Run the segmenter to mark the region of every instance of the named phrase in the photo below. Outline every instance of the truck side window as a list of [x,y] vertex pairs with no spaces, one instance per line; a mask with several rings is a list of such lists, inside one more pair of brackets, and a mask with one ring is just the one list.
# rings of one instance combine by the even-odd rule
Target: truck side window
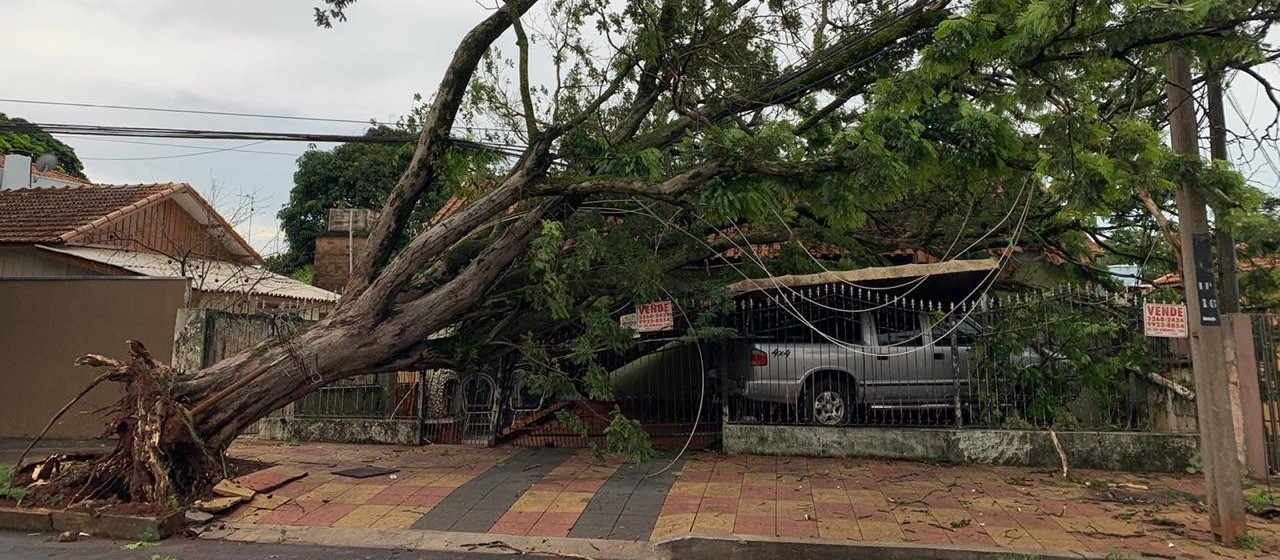
[[942,346],[949,346],[951,333],[954,326],[957,342],[960,346],[972,346],[979,332],[978,327],[972,322],[967,320],[960,322],[959,327],[955,327],[958,317],[952,316],[946,316],[939,321],[932,327],[932,335],[935,345]]
[[864,344],[862,328],[862,313],[831,312],[825,317],[813,322],[814,326],[827,336],[823,337],[814,332],[814,342],[823,343],[834,343],[831,339],[843,344],[855,344],[860,345]]
[[923,345],[919,312],[884,307],[873,311],[874,321],[877,343],[882,346],[888,345],[901,346],[919,346]]

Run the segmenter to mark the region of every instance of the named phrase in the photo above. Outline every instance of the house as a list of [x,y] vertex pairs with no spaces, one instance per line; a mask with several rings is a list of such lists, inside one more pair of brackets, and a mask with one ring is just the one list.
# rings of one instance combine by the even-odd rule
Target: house
[[319,319],[331,312],[339,295],[262,269],[263,259],[195,189],[184,183],[105,185],[80,182],[57,186],[0,189],[0,278],[131,276],[158,278],[187,278],[191,284],[190,306],[240,312],[282,310],[310,319]]
[[120,387],[105,383],[78,397],[95,372],[73,366],[77,358],[89,353],[120,356],[126,339],[141,341],[161,362],[171,362],[182,309],[194,308],[293,315],[315,320],[332,311],[339,295],[262,269],[263,259],[195,189],[184,183],[104,185],[30,167],[29,158],[8,156],[0,189],[0,318],[0,390],[7,398],[0,410],[0,436],[29,436],[40,433],[52,414],[76,397],[76,405],[49,429],[54,437],[97,438],[102,432],[102,421],[95,412],[116,403]]

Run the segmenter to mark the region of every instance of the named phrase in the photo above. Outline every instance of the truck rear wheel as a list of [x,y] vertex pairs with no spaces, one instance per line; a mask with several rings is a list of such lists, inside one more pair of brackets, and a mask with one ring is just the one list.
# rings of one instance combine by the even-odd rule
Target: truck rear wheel
[[819,378],[811,384],[806,392],[803,400],[802,409],[806,420],[819,425],[838,426],[848,424],[852,415],[853,401],[852,397],[853,393],[851,380],[844,378],[828,378]]

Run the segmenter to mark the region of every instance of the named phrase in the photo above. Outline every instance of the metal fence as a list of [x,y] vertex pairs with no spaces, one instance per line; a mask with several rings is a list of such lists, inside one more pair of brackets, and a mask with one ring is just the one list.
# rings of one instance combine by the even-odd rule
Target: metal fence
[[841,284],[753,292],[740,297],[732,323],[740,337],[729,345],[723,360],[728,423],[909,426],[1058,427],[1149,431],[1153,425],[1150,400],[1179,384],[1160,372],[1181,360],[1178,347],[1149,345],[1141,333],[1140,301],[1133,296],[1092,287],[1072,287],[1048,292],[985,297],[975,302],[942,302]]
[[1261,402],[1268,468],[1271,473],[1280,473],[1280,364],[1280,315],[1255,315],[1251,316]]
[[[422,418],[424,376],[423,372],[399,372],[395,373],[365,374],[343,379],[325,386],[272,414],[309,418],[412,419]],[[262,343],[288,345],[293,337],[310,323],[290,314],[240,314],[207,309],[187,309],[186,323],[175,344],[175,362],[185,367],[205,367]],[[245,430],[242,435],[253,435],[259,432],[256,423]]]

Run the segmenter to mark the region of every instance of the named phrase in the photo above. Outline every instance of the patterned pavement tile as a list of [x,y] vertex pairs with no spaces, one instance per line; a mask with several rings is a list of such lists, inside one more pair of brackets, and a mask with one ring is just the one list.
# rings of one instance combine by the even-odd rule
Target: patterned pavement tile
[[[275,489],[270,497],[237,508],[224,519],[241,523],[396,528],[453,526],[453,530],[487,531],[500,534],[643,540],[690,534],[748,535],[1003,548],[1013,554],[1082,551],[1128,555],[1264,557],[1214,544],[1205,515],[1192,509],[1203,492],[1199,476],[1147,475],[1083,471],[1076,474],[1088,480],[1135,484],[1151,490],[1150,500],[1133,504],[1112,502],[1093,488],[1040,471],[1009,467],[929,465],[888,461],[688,454],[671,466],[669,457],[631,466],[614,461],[599,462],[583,450],[508,461],[531,451],[524,449],[450,447],[396,448],[307,444],[298,447],[238,444],[231,450],[311,473]],[[328,471],[337,466],[377,465],[400,469],[396,476],[357,480],[332,476]],[[1280,523],[1251,519],[1251,528],[1273,552],[1280,547]]]

